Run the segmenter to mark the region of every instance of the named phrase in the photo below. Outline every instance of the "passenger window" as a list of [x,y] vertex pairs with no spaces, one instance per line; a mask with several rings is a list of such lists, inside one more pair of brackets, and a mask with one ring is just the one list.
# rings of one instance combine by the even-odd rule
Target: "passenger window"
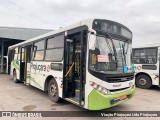
[[19,52],[19,48],[18,47],[14,49],[14,60],[17,60],[18,58],[19,53],[18,55]]
[[34,43],[33,52],[33,60],[43,60],[44,56],[44,50],[45,40],[40,40],[42,41],[37,41],[39,42]]
[[61,35],[55,36],[54,37],[47,40],[47,46],[46,51],[45,60],[56,61],[61,61],[63,58],[63,54],[64,40],[64,36],[62,33]]
[[134,49],[133,52],[133,60],[134,64],[156,64],[157,62],[157,48],[145,48],[141,49]]

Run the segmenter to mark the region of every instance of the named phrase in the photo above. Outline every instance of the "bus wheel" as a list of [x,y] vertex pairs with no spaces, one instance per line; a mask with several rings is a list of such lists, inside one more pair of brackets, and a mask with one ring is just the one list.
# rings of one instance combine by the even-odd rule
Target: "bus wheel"
[[16,84],[17,83],[19,82],[17,78],[17,74],[15,69],[13,72],[13,80]]
[[137,75],[136,82],[136,86],[143,89],[149,89],[152,85],[151,79],[146,75],[139,75],[138,77]]
[[59,96],[59,92],[57,82],[53,79],[51,79],[48,85],[48,93],[49,97],[52,101],[57,103],[60,102],[61,98]]

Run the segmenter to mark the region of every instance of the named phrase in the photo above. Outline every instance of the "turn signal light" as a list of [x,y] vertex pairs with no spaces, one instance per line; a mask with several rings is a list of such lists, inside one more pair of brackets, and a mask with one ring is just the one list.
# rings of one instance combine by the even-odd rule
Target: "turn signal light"
[[111,94],[109,90],[91,81],[90,80],[90,85],[96,90],[100,92],[105,95],[110,94]]

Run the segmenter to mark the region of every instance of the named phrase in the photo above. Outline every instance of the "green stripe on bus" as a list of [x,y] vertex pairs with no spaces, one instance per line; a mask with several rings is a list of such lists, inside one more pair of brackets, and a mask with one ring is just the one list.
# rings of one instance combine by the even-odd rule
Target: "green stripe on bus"
[[35,84],[41,88],[43,87],[41,86],[36,82],[34,78],[31,77],[31,75],[27,75],[27,78],[34,82]]
[[13,67],[18,70],[20,70],[20,66],[18,61],[16,60],[14,60],[13,63]]

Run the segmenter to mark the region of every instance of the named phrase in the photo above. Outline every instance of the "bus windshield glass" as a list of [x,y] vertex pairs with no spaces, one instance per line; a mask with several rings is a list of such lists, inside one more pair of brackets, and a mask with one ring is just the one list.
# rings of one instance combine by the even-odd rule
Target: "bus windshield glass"
[[102,36],[97,36],[96,41],[96,43],[95,50],[90,50],[89,63],[89,67],[90,69],[98,72],[115,73],[115,72],[119,73],[123,73],[123,67],[126,66],[131,66],[131,44],[127,42],[118,40],[116,39],[110,39],[106,37]]

